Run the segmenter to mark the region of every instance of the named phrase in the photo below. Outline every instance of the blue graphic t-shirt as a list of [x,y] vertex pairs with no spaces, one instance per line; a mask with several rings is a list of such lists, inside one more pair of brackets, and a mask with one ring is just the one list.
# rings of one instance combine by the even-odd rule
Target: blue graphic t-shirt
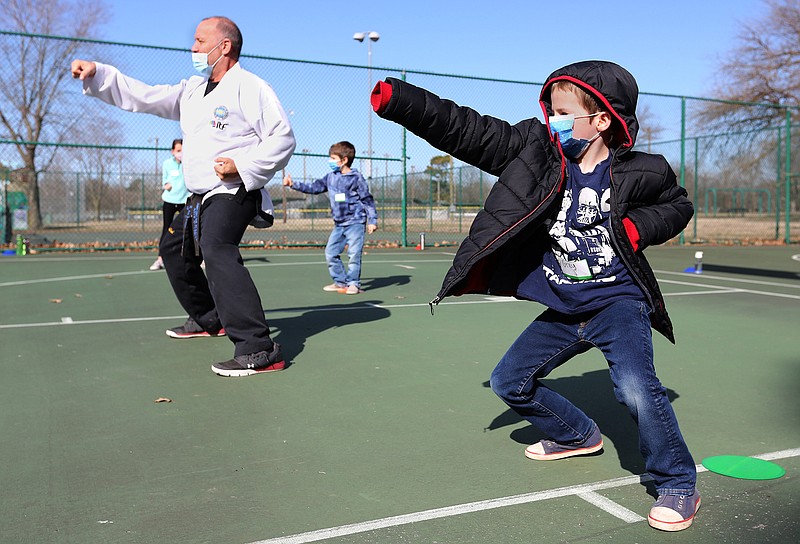
[[620,299],[645,299],[641,289],[637,286],[612,247],[610,231],[610,157],[598,164],[592,172],[583,173],[577,164],[568,162],[566,186],[560,211],[555,218],[549,219],[546,223],[550,237],[551,247],[543,256],[542,263],[521,284],[519,294],[557,311],[570,314],[598,309]]

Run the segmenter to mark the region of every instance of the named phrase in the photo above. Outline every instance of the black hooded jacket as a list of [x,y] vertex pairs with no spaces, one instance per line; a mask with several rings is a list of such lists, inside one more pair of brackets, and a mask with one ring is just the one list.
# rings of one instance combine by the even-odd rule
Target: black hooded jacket
[[[553,139],[547,126],[534,117],[514,125],[464,107],[400,80],[389,78],[375,89],[391,84],[390,98],[377,111],[381,117],[397,122],[441,150],[498,178],[460,247],[432,305],[446,297],[471,293],[516,296],[521,281],[541,262],[541,256],[551,247],[544,221],[558,212],[565,184],[566,162],[557,139]],[[552,114],[550,95],[553,82],[568,80],[591,94],[612,117],[611,164],[611,238],[614,249],[653,307],[651,325],[674,343],[674,334],[655,275],[641,250],[665,242],[682,232],[694,213],[685,190],[677,184],[675,174],[663,156],[631,151],[639,128],[635,113],[639,89],[632,75],[616,64],[604,61],[584,61],[561,68],[549,76],[542,89],[540,100],[545,119]],[[634,250],[623,225],[623,217],[633,222],[640,237],[638,250]]]

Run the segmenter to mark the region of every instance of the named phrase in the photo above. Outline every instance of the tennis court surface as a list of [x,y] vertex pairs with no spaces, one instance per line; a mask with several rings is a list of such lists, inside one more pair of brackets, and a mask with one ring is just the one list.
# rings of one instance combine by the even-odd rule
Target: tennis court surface
[[[609,542],[754,543],[800,542],[800,247],[669,247],[648,249],[676,328],[677,346],[655,335],[656,364],[696,462],[715,455],[757,456],[785,467],[784,477],[768,480],[735,479],[701,469],[698,485],[703,504],[691,529],[675,534],[654,531],[644,519],[653,501],[630,418],[614,398],[605,362],[597,350],[576,358],[549,377],[549,385],[569,397],[597,421],[606,439],[603,454],[544,463],[525,459],[523,449],[543,436],[509,411],[487,386],[490,372],[511,342],[542,309],[537,304],[479,295],[446,299],[431,316],[429,306],[452,259],[453,249],[371,250],[364,255],[362,295],[348,296],[321,291],[329,279],[321,250],[244,251],[245,261],[261,293],[267,318],[292,365],[282,372],[237,379],[214,376],[210,364],[230,357],[233,347],[226,338],[169,339],[163,331],[185,320],[162,271],[148,271],[152,253],[64,254],[0,257],[0,362],[2,366],[0,426],[0,542],[19,543],[453,543]],[[704,251],[703,274],[686,273],[698,248]]]

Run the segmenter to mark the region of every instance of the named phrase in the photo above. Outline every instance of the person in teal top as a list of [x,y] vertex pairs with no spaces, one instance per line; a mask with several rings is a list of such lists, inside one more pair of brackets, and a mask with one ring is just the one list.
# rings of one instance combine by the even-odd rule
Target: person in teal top
[[[162,163],[162,186],[164,190],[162,194],[163,206],[163,225],[160,240],[164,237],[173,220],[174,216],[183,208],[190,194],[184,183],[182,164],[182,139],[175,139],[172,143],[171,156]],[[151,266],[150,270],[157,270],[165,268],[160,254]]]

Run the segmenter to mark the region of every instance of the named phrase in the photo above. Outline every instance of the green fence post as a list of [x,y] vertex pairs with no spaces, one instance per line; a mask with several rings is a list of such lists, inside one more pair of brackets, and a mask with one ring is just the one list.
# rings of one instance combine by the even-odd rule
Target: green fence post
[[[382,182],[381,195],[381,229],[385,231],[386,198],[385,190],[388,174],[386,172]],[[385,164],[388,169],[388,160]]]
[[782,154],[781,150],[782,144],[782,134],[781,127],[777,127],[777,134],[776,159],[776,171],[775,194],[775,211],[776,215],[775,220],[775,240],[779,240],[780,234],[780,211],[781,195],[780,191],[781,175],[781,162]]
[[791,112],[788,106],[785,110],[786,114],[786,120],[785,171],[785,243],[789,245],[791,240],[790,231],[790,210],[791,204],[790,200],[791,168]]
[[[698,180],[699,160],[699,137],[695,137],[694,140],[695,144],[694,155],[694,194],[695,208],[697,211],[698,201],[698,196],[699,184]],[[693,237],[694,241],[698,240],[697,228],[698,222],[698,213],[695,211],[693,218]]]
[[463,229],[462,225],[464,209],[463,204],[463,181],[462,176],[463,170],[463,166],[459,168],[459,180],[458,201],[459,221],[458,220],[459,228],[459,233],[463,233]]
[[433,215],[433,176],[432,171],[429,175],[429,232],[432,232],[433,228],[433,223],[432,219]]
[[80,227],[80,173],[76,173],[76,225]]
[[141,182],[141,198],[140,207],[141,221],[142,231],[146,230],[145,229],[145,215],[144,211],[145,203],[145,180],[146,178],[144,173],[142,173]]
[[4,233],[0,241],[2,243],[11,243],[11,224],[10,207],[8,199],[8,186],[10,182],[10,171],[7,167],[4,171],[4,176],[2,179],[2,206],[0,209],[0,232]]
[[[681,96],[681,149],[680,154],[681,158],[680,165],[680,186],[685,188],[685,155],[686,133],[686,98]],[[679,244],[684,246],[685,240],[685,232],[683,229],[679,236]]]
[[[405,247],[408,245],[407,232],[407,158],[407,131],[404,127],[402,130],[402,160],[403,168],[401,214],[401,247]],[[401,73],[401,77],[403,81],[406,81],[406,73],[404,69]]]

